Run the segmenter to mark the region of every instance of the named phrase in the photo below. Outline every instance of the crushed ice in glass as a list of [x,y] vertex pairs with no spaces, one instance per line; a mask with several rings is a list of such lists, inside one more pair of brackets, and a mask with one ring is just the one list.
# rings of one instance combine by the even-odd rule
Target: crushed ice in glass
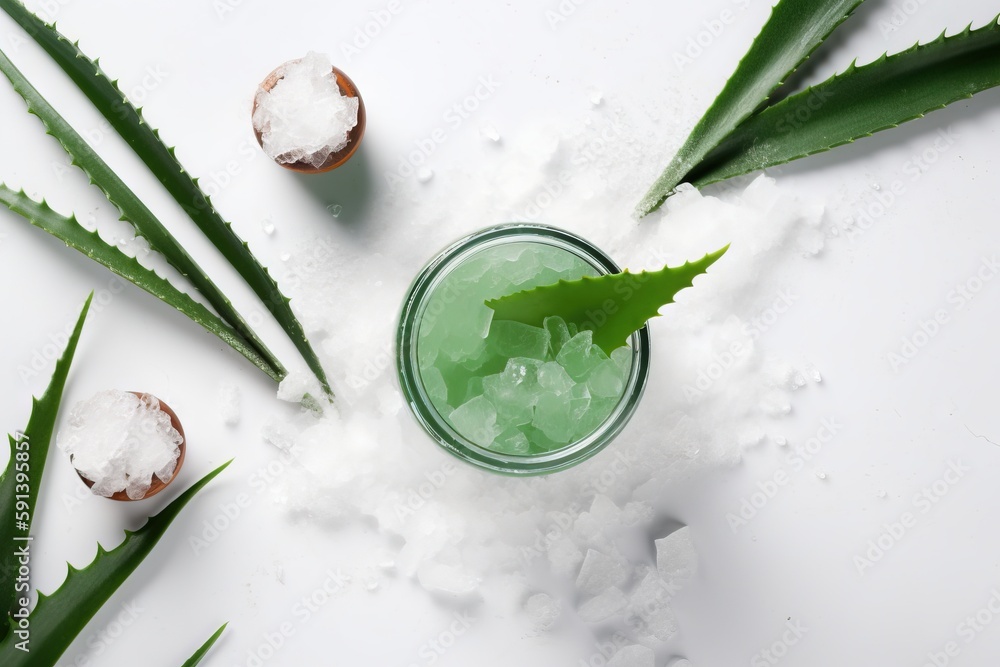
[[452,270],[437,287],[428,304],[419,334],[418,362],[424,388],[434,407],[458,432],[477,445],[505,454],[528,455],[561,449],[589,435],[607,419],[622,397],[632,366],[632,349],[620,348],[609,356],[593,342],[591,330],[578,332],[559,317],[546,317],[541,327],[505,320],[492,321],[493,312],[484,301],[542,285],[597,274],[594,268],[568,251],[541,243],[515,242],[483,249]]

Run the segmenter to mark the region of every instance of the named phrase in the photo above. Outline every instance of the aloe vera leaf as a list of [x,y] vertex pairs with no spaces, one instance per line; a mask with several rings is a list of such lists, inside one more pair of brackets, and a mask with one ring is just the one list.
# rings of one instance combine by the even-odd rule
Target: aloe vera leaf
[[[494,320],[510,320],[542,328],[545,317],[556,316],[576,325],[580,331],[593,330],[593,342],[609,354],[627,343],[629,337],[650,319],[657,316],[661,307],[672,302],[679,291],[691,286],[694,278],[703,273],[727,251],[728,246],[706,255],[702,259],[672,268],[668,267],[652,272],[631,273],[627,271],[595,277],[586,276],[574,281],[561,280],[557,283],[538,287],[486,302],[487,306],[494,310]],[[594,313],[600,313],[603,322],[595,321]]]
[[221,626],[181,667],[196,667],[203,659],[223,633],[227,627],[228,623]]
[[50,135],[57,139],[72,159],[72,163],[80,168],[119,210],[122,219],[131,223],[138,234],[148,241],[152,249],[162,254],[175,269],[191,281],[195,288],[204,295],[216,312],[238,332],[259,354],[268,364],[275,375],[283,376],[288,373],[237,311],[229,300],[159,220],[109,166],[39,93],[0,49],[0,69],[12,83],[14,89],[26,102],[28,111],[39,118]]
[[15,648],[15,636],[9,634],[0,645],[0,663],[6,667],[49,667],[56,664],[59,658],[92,618],[151,552],[179,513],[198,492],[228,466],[228,462],[208,474],[181,494],[135,532],[125,531],[125,540],[109,552],[98,543],[97,555],[89,565],[79,570],[69,564],[66,578],[59,588],[50,595],[39,593],[37,603],[29,615],[31,635],[30,653]]
[[0,7],[8,14],[56,61],[128,144],[205,235],[242,277],[282,327],[312,371],[320,381],[329,396],[332,392],[326,374],[301,325],[291,308],[289,299],[281,293],[275,281],[225,219],[216,211],[209,198],[175,156],[173,148],[166,145],[159,137],[159,132],[146,123],[140,109],[135,108],[118,87],[99,67],[99,61],[92,60],[53,26],[46,23],[30,12],[17,0],[0,0]]
[[690,174],[692,183],[699,187],[722,180],[780,164],[830,149],[896,126],[1000,84],[1000,27],[995,20],[976,30],[968,28],[951,37],[942,37],[891,56],[884,55],[870,64],[858,67],[854,63],[843,73],[781,102],[750,118],[721,144]]
[[688,179],[686,174],[742,122],[757,110],[835,29],[854,12],[863,0],[780,0],[773,9],[769,19],[718,96],[663,172],[640,202],[636,211],[640,218],[658,208],[680,183]]
[[[0,476],[0,544],[9,546],[0,553],[0,608],[3,620],[0,624],[0,640],[9,632],[10,614],[22,605],[16,604],[17,595],[15,589],[18,560],[14,548],[28,545],[32,519],[36,510],[36,503],[68,374],[93,296],[91,291],[84,304],[64,350],[57,362],[48,386],[40,398],[33,398],[30,416],[25,429],[15,437],[9,436],[10,458],[5,471]],[[18,500],[26,502],[26,518],[16,508]],[[26,460],[18,461],[19,451]]]
[[65,217],[57,213],[43,201],[35,202],[22,191],[15,191],[0,183],[0,202],[38,227],[161,300],[190,318],[241,354],[276,381],[282,380],[266,361],[233,329],[207,308],[137,261],[101,239],[98,233],[89,231],[82,227],[74,217]]

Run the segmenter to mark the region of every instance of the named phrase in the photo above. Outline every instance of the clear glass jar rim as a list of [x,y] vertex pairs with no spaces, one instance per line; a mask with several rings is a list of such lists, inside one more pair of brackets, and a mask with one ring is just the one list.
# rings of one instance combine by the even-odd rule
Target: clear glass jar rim
[[588,436],[564,448],[541,454],[513,455],[497,452],[472,443],[450,426],[435,408],[424,390],[417,361],[417,346],[420,324],[429,297],[451,269],[485,248],[515,242],[544,243],[569,250],[603,274],[620,272],[618,265],[602,250],[576,234],[551,226],[534,223],[510,223],[484,229],[459,239],[437,254],[418,274],[408,291],[402,307],[398,327],[396,357],[400,386],[411,411],[425,431],[441,446],[457,457],[481,468],[502,474],[519,475],[547,474],[573,466],[596,454],[613,440],[630,420],[644,391],[648,376],[650,348],[648,325],[633,334],[630,341],[633,357],[632,370],[621,400],[606,420]]

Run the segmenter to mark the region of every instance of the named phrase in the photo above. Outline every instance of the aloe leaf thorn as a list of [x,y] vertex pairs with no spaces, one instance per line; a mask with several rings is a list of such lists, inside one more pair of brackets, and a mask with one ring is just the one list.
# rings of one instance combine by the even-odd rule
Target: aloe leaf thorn
[[35,226],[58,238],[68,245],[171,306],[216,336],[246,358],[276,381],[281,381],[281,377],[254,348],[250,347],[242,336],[215,314],[151,270],[144,267],[134,258],[130,257],[117,248],[105,242],[96,231],[89,231],[80,225],[75,216],[66,217],[57,213],[44,201],[38,202],[28,197],[23,190],[15,191],[0,182],[0,202]]
[[98,60],[92,60],[52,25],[45,22],[29,11],[17,0],[0,0],[0,7],[32,37],[59,65],[122,137],[214,246],[237,271],[284,330],[328,395],[332,393],[326,374],[288,300],[280,291],[276,282],[259,262],[232,227],[216,210],[208,197],[176,157],[174,149],[162,141],[157,130],[148,125],[141,113],[102,70]]
[[231,461],[218,467],[186,490],[134,532],[126,530],[124,542],[109,551],[98,544],[97,555],[89,565],[80,569],[69,564],[66,579],[52,594],[39,593],[37,603],[30,613],[31,649],[29,653],[17,649],[11,635],[0,643],[0,663],[6,667],[39,667],[55,665],[74,639],[100,609],[146,558],[166,532],[173,521],[198,492],[228,466]]
[[624,272],[594,277],[587,276],[573,281],[562,280],[557,283],[534,288],[486,302],[487,306],[494,310],[494,320],[511,320],[538,327],[543,327],[545,318],[556,316],[576,325],[580,331],[589,330],[593,332],[593,342],[608,354],[627,343],[629,337],[650,319],[657,316],[661,307],[672,302],[678,292],[692,285],[694,278],[703,273],[728,251],[728,245],[700,259],[677,267],[665,267],[657,271]]
[[[67,378],[93,297],[92,291],[85,301],[62,355],[58,359],[48,386],[39,399],[34,397],[28,423],[22,432],[9,437],[10,457],[6,469],[0,476],[0,543],[10,546],[25,546],[24,538],[29,537],[43,475]],[[14,548],[9,548],[0,553],[0,641],[6,636],[13,621],[12,614],[21,608],[15,588],[15,575],[19,564]],[[18,513],[16,499],[20,500],[28,510]]]
[[943,34],[931,42],[917,45],[893,55],[884,54],[870,64],[859,66],[853,63],[842,73],[766,109],[747,120],[719,145],[687,176],[698,187],[828,150],[917,118],[1000,84],[1000,23],[995,19],[973,31],[970,26],[949,38]]
[[863,0],[781,0],[774,7],[768,20],[720,93],[661,175],[639,203],[636,213],[641,217],[657,209],[702,159],[747,118],[768,101],[770,97],[830,34],[850,16]]
[[236,330],[270,367],[272,376],[286,376],[285,369],[236,310],[228,299],[159,220],[91,147],[58,113],[30,83],[0,49],[0,69],[27,105],[28,111],[39,118],[50,135],[57,139],[70,156],[74,165],[78,166],[118,209],[122,219],[132,224],[138,234],[148,241],[152,249],[162,254],[170,264],[191,281],[192,285],[205,297],[218,314]]

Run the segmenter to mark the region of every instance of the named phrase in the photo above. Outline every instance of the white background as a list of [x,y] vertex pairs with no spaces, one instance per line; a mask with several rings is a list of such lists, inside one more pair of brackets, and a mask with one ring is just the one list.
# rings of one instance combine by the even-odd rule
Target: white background
[[[1000,590],[1000,534],[997,525],[1000,425],[996,391],[1000,280],[987,281],[974,300],[960,308],[947,296],[1000,250],[995,200],[1000,92],[991,91],[898,129],[781,169],[781,186],[826,203],[828,226],[868,209],[899,180],[906,190],[859,238],[832,240],[830,250],[782,282],[796,287],[797,305],[767,333],[764,346],[813,361],[824,373],[823,387],[797,399],[791,429],[811,434],[825,417],[844,427],[820,458],[827,480],[800,474],[746,529],[733,532],[725,516],[784,464],[772,444],[748,453],[743,464],[663,493],[698,536],[702,572],[677,608],[682,638],[670,647],[699,667],[755,664],[754,655],[781,638],[786,618],[799,619],[808,630],[781,665],[920,665],[954,639],[962,651],[949,664],[984,665],[1000,657],[1000,620],[964,642],[956,628]],[[691,2],[583,1],[563,21],[551,24],[557,1],[408,2],[366,47],[348,58],[340,50],[385,2],[253,1],[148,3],[107,0],[32,2],[136,95],[192,173],[227,185],[214,200],[266,264],[320,230],[344,242],[382,232],[365,229],[365,201],[380,197],[383,173],[484,75],[504,83],[482,112],[509,137],[537,118],[557,119],[577,113],[594,85],[639,116],[656,117],[659,145],[675,145],[711,100],[768,15],[767,0]],[[183,486],[234,455],[238,461],[187,509],[153,555],[66,653],[65,664],[90,655],[96,664],[180,664],[219,623],[230,620],[230,631],[205,665],[240,665],[334,566],[349,571],[371,560],[372,526],[356,522],[331,531],[291,524],[266,496],[258,496],[217,547],[197,558],[185,541],[217,507],[247,488],[248,477],[274,455],[257,434],[266,417],[287,411],[264,376],[187,321],[131,286],[91,317],[72,374],[65,405],[108,387],[151,391],[170,403],[182,419],[191,440]],[[317,185],[276,169],[252,145],[248,108],[256,85],[273,67],[310,49],[329,52],[359,85],[368,107],[368,137],[350,173]],[[0,296],[4,313],[0,423],[11,431],[27,422],[30,394],[43,390],[52,364],[30,378],[21,372],[71,320],[88,290],[106,288],[110,274],[12,215],[0,214]],[[419,647],[446,628],[454,609],[401,579],[373,594],[353,589],[330,604],[269,665],[423,665]],[[102,127],[98,115],[52,63],[6,16],[0,16],[0,45],[58,109],[96,145],[242,305],[254,303],[134,156]],[[59,585],[66,559],[79,566],[91,560],[99,539],[108,549],[169,498],[121,507],[91,498],[75,504],[78,481],[57,452],[47,474],[36,529],[35,583],[45,592]],[[810,67],[810,78],[826,77],[856,57],[862,62],[995,15],[986,0],[869,1]],[[111,228],[115,215],[79,171],[62,170],[66,156],[5,84],[0,86],[0,179]],[[532,636],[522,618],[485,608],[474,628],[438,661],[447,665],[574,665],[594,654],[597,639],[584,625],[563,623],[549,636]],[[435,169],[476,169],[477,122],[453,132],[435,158]],[[908,510],[918,521],[875,566],[860,575],[853,559]],[[894,370],[887,359],[939,309],[949,320],[910,363]],[[915,509],[913,497],[959,460],[971,470],[928,513]],[[221,380],[239,383],[245,400],[241,425],[227,429],[215,413]],[[126,601],[142,611],[114,644],[88,653],[87,637],[114,622]],[[957,138],[916,181],[906,165],[949,127]],[[728,24],[691,63],[674,58],[725,10]],[[284,359],[296,358],[270,321],[260,329]],[[323,208],[345,191],[352,193],[341,217],[333,221]],[[277,236],[264,236],[259,223],[268,215],[280,224]],[[427,257],[441,244],[437,239],[417,251]],[[222,176],[231,161],[239,173]]]

